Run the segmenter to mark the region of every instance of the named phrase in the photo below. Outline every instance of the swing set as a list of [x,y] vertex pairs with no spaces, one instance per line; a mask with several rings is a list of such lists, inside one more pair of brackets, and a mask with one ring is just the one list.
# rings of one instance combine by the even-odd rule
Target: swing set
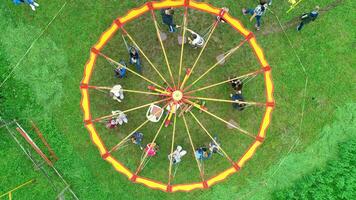
[[[33,164],[36,171],[39,171],[43,174],[50,184],[54,192],[58,193],[57,198],[62,199],[64,198],[64,194],[68,191],[71,197],[77,200],[78,198],[67,182],[59,171],[55,166],[55,164],[58,160],[58,158],[54,151],[49,144],[42,133],[34,122],[30,120],[31,127],[30,132],[35,132],[36,136],[35,140],[23,127],[18,121],[14,120],[7,122],[0,117],[0,121],[2,124],[1,128],[6,128],[8,133],[24,153],[27,157]],[[33,179],[29,181],[16,187],[3,195],[0,196],[1,197],[8,195],[9,199],[13,198],[12,197],[12,193],[17,190],[27,185],[35,182],[35,180]],[[45,148],[48,153],[46,153],[37,141],[39,138],[42,144]],[[18,133],[14,132],[15,129]]]
[[[271,75],[271,68],[266,60],[262,50],[258,44],[253,33],[244,28],[240,22],[223,9],[218,8],[206,3],[193,0],[165,0],[156,2],[149,2],[130,11],[125,15],[116,19],[110,27],[102,35],[98,41],[91,49],[89,60],[85,66],[84,73],[80,88],[82,94],[81,105],[83,112],[84,124],[88,131],[93,144],[97,147],[102,158],[113,166],[115,170],[123,174],[132,182],[142,184],[150,188],[167,192],[190,191],[197,189],[206,189],[223,180],[240,170],[244,165],[254,154],[256,150],[263,142],[266,136],[266,132],[271,120],[271,114],[275,105],[273,94],[274,87]],[[133,93],[152,96],[156,100],[121,111],[130,116],[132,111],[147,108],[146,120],[136,128],[129,132],[129,134],[112,147],[106,147],[99,133],[95,128],[97,122],[112,117],[112,115],[100,116],[93,116],[90,106],[89,90],[107,90],[112,87],[94,85],[90,83],[97,59],[103,58],[116,68],[124,66],[101,51],[114,35],[121,30],[121,35],[126,48],[129,49],[127,38],[132,45],[142,56],[158,77],[154,80],[136,72],[127,66],[127,70],[147,84],[147,88],[140,90],[124,89],[125,93]],[[174,165],[171,158],[168,167],[168,179],[166,183],[140,176],[140,172],[145,169],[149,162],[159,159],[149,155],[148,150],[143,152],[137,166],[131,171],[111,153],[125,146],[133,134],[141,129],[150,122],[161,124],[149,144],[155,144],[162,131],[163,127],[172,126],[172,142],[170,148],[171,155],[175,145],[177,120],[183,120],[193,155],[196,161],[201,180],[199,182],[175,184],[175,178],[179,165]],[[250,100],[238,103],[243,103],[249,106],[255,106],[265,110],[258,132],[253,133],[235,124],[231,123],[196,100],[223,103],[237,103],[230,100],[199,96],[195,96],[195,93],[219,86],[226,85],[233,80],[240,79],[245,85],[259,75],[263,75],[264,79],[266,102],[255,102]],[[236,77],[203,86],[195,86],[211,72],[217,69],[245,44],[249,44],[261,66],[257,69]],[[181,46],[179,64],[176,64],[178,73],[173,74],[171,64],[167,56],[165,37],[162,33],[154,11],[171,7],[184,9],[183,22],[181,34],[178,38],[178,42]],[[218,153],[226,159],[231,167],[210,178],[204,174],[204,162],[197,159],[194,155],[195,147],[187,121],[188,116],[218,148]],[[185,74],[183,70],[184,52],[188,52],[185,48],[189,9],[212,14],[216,20],[203,33],[205,41],[193,64],[188,66]],[[145,13],[151,13],[156,35],[158,39],[158,44],[161,48],[164,61],[159,68],[154,64],[145,51],[125,28],[125,24],[143,15]],[[244,37],[230,49],[217,57],[217,62],[205,69],[193,81],[191,75],[199,73],[198,64],[218,26],[222,21],[229,25]],[[210,133],[200,116],[208,116],[220,123],[227,124],[238,135],[242,135],[250,139],[252,143],[238,160],[232,158]],[[160,112],[154,118],[150,117],[155,110]],[[194,113],[193,108],[200,111],[199,115]],[[168,107],[168,111],[165,115],[162,111]],[[160,84],[162,80],[165,85]]]

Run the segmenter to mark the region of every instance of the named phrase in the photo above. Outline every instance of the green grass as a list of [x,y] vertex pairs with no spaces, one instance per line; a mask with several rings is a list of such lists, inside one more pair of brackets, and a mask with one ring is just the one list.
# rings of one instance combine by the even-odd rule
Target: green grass
[[[111,199],[115,198],[142,199],[212,198],[225,199],[268,199],[274,191],[290,186],[292,182],[315,169],[323,168],[327,160],[332,160],[336,155],[338,144],[355,135],[355,68],[351,66],[355,58],[353,49],[355,36],[351,10],[356,4],[348,1],[321,15],[317,21],[307,25],[301,33],[291,29],[286,31],[306,67],[308,78],[307,92],[304,99],[305,77],[283,33],[277,33],[264,36],[256,33],[257,40],[264,49],[267,59],[272,67],[275,86],[276,107],[266,141],[241,172],[208,190],[186,193],[168,194],[148,189],[130,182],[100,158],[96,149],[91,143],[87,132],[83,126],[82,115],[79,105],[80,98],[79,85],[90,48],[116,17],[122,15],[129,9],[145,2],[141,0],[135,3],[130,1],[120,2],[112,0],[91,2],[83,1],[69,1],[66,7],[45,33],[36,43],[12,76],[0,90],[1,117],[8,120],[17,118],[28,127],[26,119],[34,119],[61,159],[56,164],[81,199]],[[29,8],[24,6],[14,7],[9,0],[0,6],[0,25],[3,29],[0,35],[0,76],[2,80],[23,55],[32,42],[61,7],[64,1],[40,2],[41,6],[37,12],[30,12]],[[20,199],[48,199],[56,196],[44,178],[33,170],[32,166],[8,135],[5,129],[1,129],[0,193],[35,176],[39,182],[14,194]],[[154,28],[149,15],[146,15],[125,26],[161,71],[165,70],[164,61],[154,33]],[[237,44],[242,38],[226,24],[218,27],[210,45],[197,67],[197,75],[213,64],[216,56]],[[237,52],[227,64],[208,76],[197,86],[225,79],[230,73],[243,74],[257,68],[258,64],[247,44]],[[210,109],[226,119],[233,118],[249,131],[257,132],[263,109],[249,108],[242,113],[232,112],[230,104],[207,103]],[[211,118],[201,114],[196,114],[211,132],[230,137],[221,136],[222,143],[232,157],[238,157],[251,141],[243,136],[231,134],[220,122],[211,123]],[[91,90],[93,116],[105,115],[114,108],[124,109],[153,100],[136,95],[126,95],[125,103],[117,105],[103,93]],[[159,155],[141,174],[166,182],[168,163],[166,157],[169,151],[172,128],[162,130],[159,142],[162,148]],[[113,146],[124,134],[138,126],[145,119],[140,110],[129,116],[130,124],[112,132],[107,131],[103,126],[97,125],[105,143]],[[117,81],[113,79],[112,67],[101,57],[96,66],[92,82],[96,85],[111,86]],[[177,182],[187,182],[200,180],[193,158],[189,153],[181,165],[176,178]],[[316,2],[306,1],[289,15],[285,14],[289,4],[275,1],[271,9],[285,22],[315,6]],[[253,24],[248,23],[248,18],[241,15],[240,11],[242,7],[254,5],[249,1],[229,1],[213,3],[217,6],[228,6],[232,15],[238,17],[249,29],[253,30]],[[245,96],[250,100],[263,101],[262,77],[257,77],[245,87]],[[114,154],[131,169],[136,168],[140,153],[135,148],[129,147]],[[126,56],[121,38],[117,34],[102,52],[116,59]],[[201,32],[212,23],[213,17],[192,10],[190,27]],[[172,34],[165,43],[175,74],[178,67],[180,48],[176,48],[176,34]],[[208,177],[230,166],[225,160],[215,157],[206,168]],[[126,88],[142,90],[147,84],[131,74],[122,84]],[[201,145],[209,141],[190,117],[189,125],[194,133],[193,140]],[[224,86],[200,94],[204,96],[227,98],[229,87]],[[177,141],[190,150],[183,124],[180,119],[177,124]],[[159,124],[151,124],[143,129],[146,141],[152,137]],[[186,47],[185,65],[192,63],[198,52]],[[161,81],[145,61],[144,74],[156,81]],[[264,18],[263,24],[267,29],[277,20],[269,13]],[[305,108],[302,130],[300,126],[302,103],[305,99]],[[317,1],[322,8],[333,1]],[[180,22],[182,12],[178,10],[176,20]],[[299,142],[296,147],[289,151],[297,138]]]

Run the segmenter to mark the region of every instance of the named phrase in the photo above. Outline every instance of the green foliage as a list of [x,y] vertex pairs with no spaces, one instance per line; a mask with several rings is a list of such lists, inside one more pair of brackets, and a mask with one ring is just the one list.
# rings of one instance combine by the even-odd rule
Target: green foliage
[[325,168],[315,170],[311,173],[303,176],[295,182],[295,184],[291,187],[275,192],[272,197],[274,199],[356,199],[356,168],[355,170],[356,163],[356,139],[353,138],[348,141],[338,145],[339,152],[337,158],[328,161]]
[[[347,104],[347,105],[337,109],[335,112],[335,116],[332,124],[325,125],[322,129],[314,142],[302,151],[294,151],[304,144],[300,140],[296,143],[292,142],[290,147],[287,151],[285,156],[281,156],[281,160],[264,172],[261,177],[250,179],[248,186],[240,189],[239,193],[232,196],[234,197],[244,199],[252,199],[256,200],[263,199],[273,199],[271,193],[275,191],[290,187],[301,178],[299,177],[312,173],[314,169],[321,169],[326,166],[329,161],[337,159],[338,155],[338,146],[343,143],[355,137],[356,131],[356,104]],[[295,144],[294,149],[289,149]]]

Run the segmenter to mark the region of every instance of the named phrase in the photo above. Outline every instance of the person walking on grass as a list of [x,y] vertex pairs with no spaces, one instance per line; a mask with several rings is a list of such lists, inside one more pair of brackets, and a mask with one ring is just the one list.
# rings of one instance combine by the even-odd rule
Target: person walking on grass
[[300,18],[301,22],[300,23],[297,27],[297,31],[301,31],[304,26],[305,25],[311,22],[316,20],[319,14],[319,11],[320,7],[318,6],[316,6],[314,10],[312,12],[303,14]]
[[33,0],[13,0],[13,2],[15,5],[19,5],[23,3],[25,3],[29,5],[34,12],[36,9],[37,6],[38,8],[39,4]]
[[243,8],[242,11],[243,15],[247,15],[248,14],[252,15],[250,19],[251,23],[253,19],[256,18],[256,22],[255,26],[257,31],[261,30],[260,29],[261,23],[261,19],[263,15],[266,11],[268,6],[267,1],[268,0],[260,0],[259,6],[258,4],[255,9],[251,9],[250,7],[249,9]]

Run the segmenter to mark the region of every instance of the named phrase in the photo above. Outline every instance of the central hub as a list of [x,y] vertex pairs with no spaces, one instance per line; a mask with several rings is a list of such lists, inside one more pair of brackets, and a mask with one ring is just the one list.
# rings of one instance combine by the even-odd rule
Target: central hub
[[172,95],[173,100],[177,102],[182,100],[183,96],[183,92],[179,90],[177,90],[173,92]]

